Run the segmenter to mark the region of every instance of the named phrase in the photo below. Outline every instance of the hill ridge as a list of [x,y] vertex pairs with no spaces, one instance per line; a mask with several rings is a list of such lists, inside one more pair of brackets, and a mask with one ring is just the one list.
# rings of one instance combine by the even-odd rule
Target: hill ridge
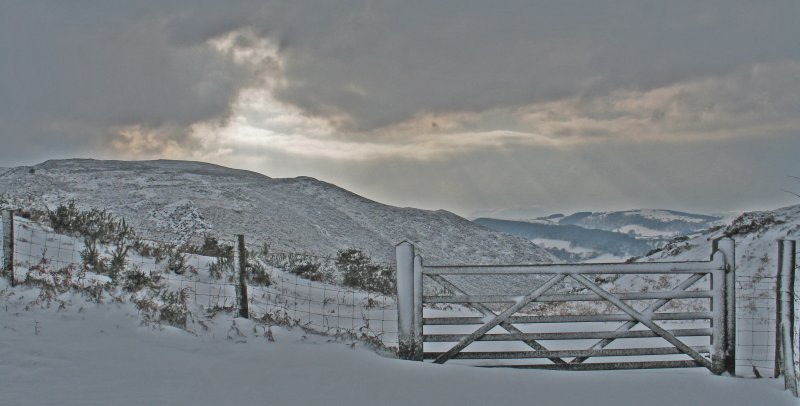
[[0,176],[0,191],[17,204],[53,209],[59,204],[73,199],[80,208],[99,208],[125,219],[133,226],[148,231],[158,230],[183,236],[202,234],[230,241],[234,234],[245,234],[250,241],[268,242],[276,250],[333,255],[340,249],[360,248],[379,261],[392,262],[394,258],[394,244],[406,239],[414,242],[429,263],[531,263],[552,262],[552,257],[530,241],[498,233],[472,223],[450,212],[395,207],[371,200],[335,185],[309,177],[273,178],[252,172],[199,162],[166,160],[148,161],[114,161],[83,159],[51,160],[32,166],[17,167]]

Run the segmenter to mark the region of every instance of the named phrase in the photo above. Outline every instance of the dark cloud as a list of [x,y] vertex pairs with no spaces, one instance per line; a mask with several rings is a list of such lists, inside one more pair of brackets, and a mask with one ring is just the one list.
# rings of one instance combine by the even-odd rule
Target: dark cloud
[[299,19],[283,19],[297,28],[286,31],[287,80],[278,97],[318,115],[341,110],[353,117],[355,128],[372,129],[405,120],[418,112],[480,111],[505,106],[515,106],[570,97],[603,95],[616,88],[645,90],[677,82],[733,72],[757,64],[799,59],[800,27],[793,18],[798,15],[798,2],[743,2],[711,1],[689,2],[628,1],[580,2],[456,2],[369,2],[369,6],[336,9],[322,8],[291,14]]
[[[0,1],[0,167],[49,158],[105,154],[185,157],[216,157],[238,167],[243,156],[253,169],[276,170],[269,175],[314,174],[376,197],[428,206],[457,206],[463,211],[481,207],[552,206],[562,202],[599,198],[605,205],[660,202],[671,207],[690,207],[679,200],[691,195],[698,208],[740,198],[744,189],[752,203],[776,188],[742,172],[744,165],[764,165],[752,173],[773,179],[799,170],[786,151],[797,150],[797,114],[800,77],[800,1],[691,1],[619,0],[597,1],[382,1],[144,0]],[[263,119],[293,151],[226,144],[197,134],[198,125],[213,133],[243,115],[253,128]],[[295,154],[306,139],[321,151],[340,141],[337,160]],[[243,114],[235,105],[247,91],[262,88],[266,103],[249,102]],[[379,160],[341,158],[357,148],[363,156],[385,149]],[[673,138],[700,139],[700,144],[654,143]],[[624,145],[640,132],[649,134],[648,143]],[[403,142],[429,146],[432,151],[416,153]],[[716,147],[745,164],[716,157]],[[554,148],[549,137],[573,143]],[[763,161],[751,158],[750,151],[763,151]],[[734,131],[737,138],[716,144]],[[705,201],[698,192],[714,190]],[[759,138],[764,132],[780,141]],[[266,48],[272,53],[251,58]]]
[[0,15],[0,119],[0,132],[6,144],[4,160],[16,155],[16,148],[46,149],[53,152],[67,150],[80,151],[114,134],[116,128],[127,126],[187,128],[197,122],[225,119],[239,90],[251,80],[248,71],[204,43],[215,30],[204,30],[181,39],[174,32],[180,24],[182,11],[154,2],[46,2],[30,1],[3,5]]
[[263,72],[246,68],[206,45],[208,40],[244,28],[277,44],[285,64],[276,97],[313,115],[332,118],[342,129],[368,130],[401,122],[421,113],[476,112],[571,97],[590,97],[621,88],[643,90],[694,78],[724,74],[756,64],[800,59],[800,27],[795,20],[800,7],[796,1],[706,1],[676,2],[619,0],[596,2],[571,1],[545,2],[516,1],[499,3],[480,1],[434,2],[421,1],[269,2],[251,0],[225,1],[49,1],[5,2],[0,18],[0,122],[6,135],[13,128],[43,142],[63,135],[62,122],[104,131],[126,125],[187,127],[198,122],[227,118],[233,100]]

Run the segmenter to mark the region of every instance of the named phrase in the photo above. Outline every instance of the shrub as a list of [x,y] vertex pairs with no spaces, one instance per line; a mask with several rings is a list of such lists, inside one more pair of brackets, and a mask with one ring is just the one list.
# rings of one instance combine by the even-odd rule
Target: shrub
[[127,264],[127,254],[130,246],[118,242],[111,253],[111,259],[109,263],[108,270],[112,280],[116,283],[119,276],[124,270]]
[[137,268],[128,271],[125,275],[122,286],[123,291],[130,293],[135,293],[145,288],[156,289],[160,287],[161,277],[160,273],[150,273]]
[[189,247],[186,251],[204,256],[213,257],[233,257],[233,247],[228,245],[223,245],[214,237],[207,236],[204,239],[203,245],[199,247]]
[[396,291],[396,285],[394,271],[390,266],[373,263],[369,257],[361,251],[356,249],[339,250],[335,263],[337,267],[343,276],[343,284],[346,286],[378,292],[385,294],[394,294]]
[[80,216],[80,212],[77,208],[74,201],[70,201],[67,205],[60,204],[55,211],[49,211],[48,215],[51,225],[56,232],[61,233],[71,233],[77,231],[78,227],[78,219]]
[[185,329],[189,312],[187,305],[189,294],[189,288],[187,287],[176,292],[172,291],[162,292],[161,297],[162,304],[159,308],[159,315],[158,320],[162,323],[166,323],[173,326]]
[[84,269],[93,271],[99,273],[107,273],[107,268],[105,259],[101,257],[95,240],[90,237],[86,237],[84,240],[84,249],[79,252],[83,263]]
[[268,286],[272,284],[271,275],[267,271],[265,266],[261,262],[255,261],[248,261],[247,266],[248,274],[252,283],[257,285]]
[[326,279],[325,274],[321,269],[321,263],[313,260],[312,258],[303,256],[295,258],[291,263],[289,269],[290,272],[308,280],[315,281],[322,281]]
[[29,286],[38,288],[40,289],[38,297],[30,304],[45,304],[49,307],[52,302],[58,300],[58,296],[65,292],[69,291],[73,285],[73,277],[74,270],[72,266],[68,266],[60,269],[54,269],[50,266],[50,262],[46,255],[46,251],[43,250],[41,259],[37,263],[30,265],[24,283]]
[[84,236],[102,244],[124,241],[132,241],[136,239],[134,230],[126,224],[125,220],[119,220],[105,210],[92,209],[87,211],[80,211],[73,200],[65,205],[61,204],[53,211],[48,211],[48,218],[53,229],[58,233]]
[[215,258],[217,259],[209,265],[209,273],[212,278],[219,279],[223,277],[226,273],[231,274],[233,273],[233,260],[228,257],[223,256]]
[[183,253],[176,249],[171,251],[167,259],[166,271],[171,272],[176,274],[181,275],[185,273],[187,269],[186,259]]
[[775,225],[784,224],[783,220],[776,219],[774,213],[764,212],[749,212],[741,215],[732,222],[731,225],[727,227],[723,234],[726,237],[731,237],[753,233],[761,233],[771,226]]

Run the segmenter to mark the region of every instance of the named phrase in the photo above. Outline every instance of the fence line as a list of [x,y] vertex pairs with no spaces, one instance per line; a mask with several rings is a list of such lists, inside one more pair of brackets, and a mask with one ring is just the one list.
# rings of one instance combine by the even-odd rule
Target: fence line
[[[150,298],[154,301],[168,303],[176,297],[186,301],[190,310],[214,314],[221,311],[231,312],[267,323],[300,327],[313,332],[339,338],[360,339],[385,347],[397,346],[396,303],[392,292],[387,292],[385,286],[373,288],[368,282],[355,287],[345,286],[334,256],[289,252],[272,252],[262,243],[237,244],[236,239],[226,240],[204,236],[193,236],[178,243],[174,239],[136,238],[124,242],[127,251],[123,265],[113,263],[120,247],[110,241],[93,243],[81,236],[58,233],[40,224],[18,217],[14,227],[13,248],[2,252],[14,253],[14,282],[52,288],[56,279],[72,278],[67,285],[82,289],[128,290],[134,300],[145,301],[129,290],[140,288],[135,284],[158,283],[161,296]],[[394,268],[388,264],[370,262],[369,265],[381,270]],[[247,298],[242,296],[242,286],[246,286]],[[243,252],[246,259],[239,262]],[[242,313],[244,307],[250,312]]]
[[[175,235],[161,231],[162,238],[146,238],[153,230],[138,231],[140,246],[128,252],[124,273],[115,280],[108,269],[115,247],[111,243],[97,244],[99,258],[106,260],[104,269],[86,265],[87,244],[83,237],[59,233],[32,221],[17,217],[15,225],[10,211],[2,210],[2,273],[13,283],[26,283],[44,287],[49,280],[69,274],[75,279],[70,284],[87,292],[124,286],[137,271],[153,276],[164,286],[164,294],[183,292],[195,312],[238,312],[241,308],[238,277],[232,255],[237,241],[206,235]],[[398,327],[415,322],[414,309],[409,320],[404,320],[392,290],[374,280],[358,288],[346,287],[334,256],[272,250],[266,239],[248,239],[246,247],[248,296],[247,302],[250,318],[266,322],[298,326],[313,332],[338,337],[366,339],[377,344],[403,349],[403,343],[398,343]],[[738,274],[735,279],[736,293],[736,375],[750,375],[753,370],[763,376],[787,375],[777,364],[790,356],[781,353],[789,346],[779,344],[783,331],[791,332],[792,362],[782,366],[795,366],[794,377],[798,377],[798,328],[797,324],[782,331],[777,313],[782,299],[777,298],[779,276]],[[787,291],[794,316],[800,305],[799,290]],[[169,269],[176,253],[180,259],[177,270]],[[218,251],[209,252],[203,248],[210,240]],[[525,315],[512,317],[513,322],[534,317]],[[379,267],[394,268],[394,264],[378,263]],[[539,315],[539,322],[553,316]],[[416,284],[414,279],[407,283]]]
[[737,375],[744,376],[756,376],[771,377],[775,376],[775,340],[777,328],[776,307],[776,291],[777,277],[764,275],[736,275],[737,355],[736,363]]

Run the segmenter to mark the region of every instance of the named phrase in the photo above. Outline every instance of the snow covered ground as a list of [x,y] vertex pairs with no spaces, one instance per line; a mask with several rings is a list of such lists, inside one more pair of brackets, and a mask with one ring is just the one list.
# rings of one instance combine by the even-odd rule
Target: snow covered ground
[[[783,390],[781,379],[746,379],[716,376],[701,368],[674,370],[579,372],[485,369],[456,364],[438,365],[398,360],[389,354],[376,353],[364,343],[310,334],[299,328],[287,329],[233,317],[233,313],[221,311],[210,317],[198,307],[189,307],[192,314],[191,327],[186,330],[154,324],[142,325],[142,313],[127,296],[103,296],[99,303],[84,290],[72,289],[51,302],[35,302],[40,289],[25,284],[12,288],[0,277],[0,397],[2,405],[217,405],[224,404],[327,405],[379,405],[436,404],[482,405],[505,402],[544,405],[702,404],[707,405],[790,405],[798,402]],[[76,247],[83,242],[64,236],[43,233],[47,230],[19,219],[17,237],[37,244],[55,244],[61,249],[47,251],[53,262],[72,262]],[[103,275],[75,276],[77,282],[102,279]],[[39,251],[30,250],[30,258],[17,258],[26,262],[35,258]],[[176,288],[173,280],[167,279],[168,288]],[[135,261],[144,266],[142,258]]]
[[777,379],[746,379],[716,376],[703,369],[633,371],[571,372],[492,369],[402,361],[377,354],[359,344],[331,341],[326,337],[304,335],[303,331],[272,327],[274,342],[267,341],[261,328],[245,319],[218,318],[206,333],[197,336],[168,326],[160,330],[142,326],[130,304],[84,304],[62,309],[0,309],[0,397],[3,405],[232,405],[257,404],[280,405],[465,405],[510,404],[614,406],[625,405],[794,405],[798,403]]

